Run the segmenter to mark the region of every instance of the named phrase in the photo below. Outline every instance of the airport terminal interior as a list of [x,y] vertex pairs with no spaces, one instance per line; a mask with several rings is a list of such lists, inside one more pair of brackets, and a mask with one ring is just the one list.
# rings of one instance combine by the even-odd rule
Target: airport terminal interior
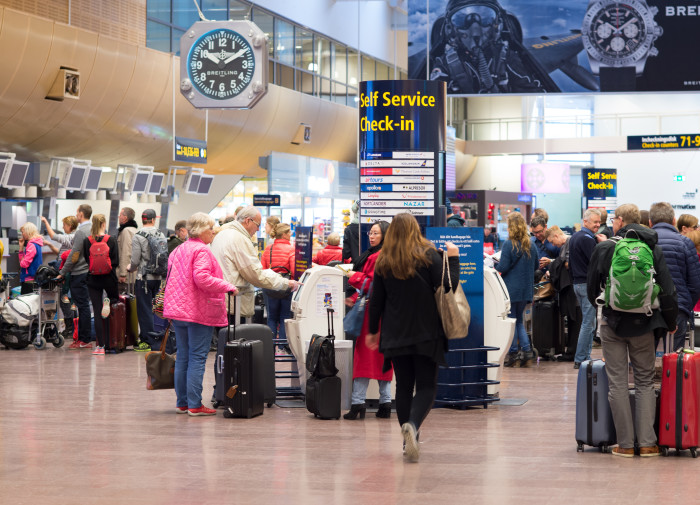
[[[54,285],[39,293],[39,332],[28,331],[25,346],[1,344],[9,341],[0,334],[0,504],[198,503],[621,503],[695,502],[696,461],[687,450],[669,457],[621,459],[587,445],[583,452],[576,451],[577,370],[563,357],[570,329],[561,315],[554,348],[541,349],[529,367],[503,367],[515,327],[507,287],[490,264],[508,235],[508,215],[518,210],[529,223],[535,209],[546,209],[550,225],[574,234],[589,206],[606,209],[611,229],[614,209],[627,202],[647,210],[655,202],[668,202],[677,216],[699,215],[700,77],[692,66],[667,56],[693,17],[689,10],[663,9],[659,0],[632,2],[642,11],[646,37],[637,47],[637,21],[591,21],[593,2],[556,0],[0,0],[0,243],[2,244],[3,307],[19,294],[19,227],[33,222],[45,238],[43,263],[59,259],[49,247],[43,216],[58,233],[62,219],[88,203],[94,214],[104,214],[108,233],[117,234],[119,212],[127,206],[137,217],[153,208],[157,227],[169,234],[196,211],[209,214],[219,226],[242,205],[256,205],[263,221],[270,215],[289,225],[305,261],[287,328],[290,349],[276,349],[277,398],[252,419],[177,415],[174,390],[148,390],[145,354],[128,347],[123,353],[95,355],[87,349],[72,350],[70,336],[53,337],[63,326]],[[402,452],[403,437],[394,408],[388,420],[376,417],[378,391],[370,384],[366,419],[318,419],[304,407],[306,346],[311,335],[328,333],[325,309],[330,294],[343,301],[344,275],[338,268],[310,265],[331,234],[359,220],[364,238],[374,220],[410,210],[428,236],[443,244],[446,207],[461,220],[463,285],[473,313],[468,339],[451,341],[451,368],[439,376],[438,400],[420,430],[420,461],[414,464]],[[433,135],[439,148],[385,140],[396,133],[382,121],[361,122],[374,104],[368,89],[413,90],[428,96],[437,82],[440,124],[420,124],[411,138]],[[344,338],[341,310],[335,312],[336,358],[342,385],[342,414],[350,409],[353,344]],[[585,23],[598,23],[597,37],[641,53],[635,65],[616,70],[607,67]],[[204,406],[210,403],[218,352],[209,352],[202,390]],[[19,331],[0,317],[0,330],[16,345]],[[253,237],[261,252],[268,243],[264,223]],[[529,305],[525,319],[531,336],[537,322]],[[454,60],[460,46],[473,60]]]

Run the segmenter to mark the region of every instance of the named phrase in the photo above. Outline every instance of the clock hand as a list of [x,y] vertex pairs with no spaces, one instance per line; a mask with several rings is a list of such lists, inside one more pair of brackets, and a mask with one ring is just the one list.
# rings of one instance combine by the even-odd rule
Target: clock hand
[[632,18],[624,24],[618,29],[618,32],[622,32],[628,25],[637,21],[636,18]]
[[224,60],[224,63],[227,64],[243,55],[247,50],[247,48],[245,48],[233,54]]
[[217,64],[220,63],[221,60],[214,54],[210,52],[206,52],[206,53],[205,57],[213,62]]

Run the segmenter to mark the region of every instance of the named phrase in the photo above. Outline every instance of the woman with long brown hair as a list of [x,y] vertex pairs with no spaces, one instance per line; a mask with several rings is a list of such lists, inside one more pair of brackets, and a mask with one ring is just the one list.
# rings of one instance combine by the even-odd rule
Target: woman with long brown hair
[[[89,268],[87,279],[88,290],[95,318],[96,346],[92,353],[96,355],[105,355],[105,346],[109,344],[110,331],[106,319],[110,314],[110,304],[118,302],[118,282],[116,271],[119,262],[117,238],[106,234],[106,217],[102,214],[94,214],[92,218],[91,234],[84,242],[84,256]],[[107,296],[103,298],[103,290]]]
[[[526,305],[533,300],[534,284],[534,274],[538,267],[537,251],[532,247],[525,220],[520,212],[514,211],[508,215],[507,219],[509,239],[504,242],[501,252],[500,261],[495,265],[495,269],[500,272],[508,290],[511,306],[510,317],[516,319],[515,335],[505,362],[503,366],[512,367],[520,358],[520,366],[525,367],[529,366],[534,356],[528,336],[523,323],[523,313]],[[519,348],[522,352],[521,357],[518,353]]]
[[[432,407],[436,394],[438,365],[446,365],[445,353],[447,342],[437,309],[434,293],[441,283],[442,271],[442,252],[437,251],[433,244],[422,236],[416,219],[409,213],[401,213],[394,217],[387,231],[382,251],[377,261],[374,272],[374,284],[369,306],[369,332],[366,337],[366,345],[371,349],[379,349],[384,357],[384,369],[388,369],[392,364],[396,375],[396,409],[404,440],[404,450],[409,461],[416,462],[419,456],[418,430]],[[452,284],[455,290],[459,281],[459,260],[457,246],[448,242],[446,247],[449,263],[449,273]],[[445,289],[449,289],[449,281],[446,276],[444,280]]]

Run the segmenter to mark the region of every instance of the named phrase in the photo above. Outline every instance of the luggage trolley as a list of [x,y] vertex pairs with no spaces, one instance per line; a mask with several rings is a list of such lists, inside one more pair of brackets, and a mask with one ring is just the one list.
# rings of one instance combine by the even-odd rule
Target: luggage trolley
[[38,330],[33,341],[34,347],[38,350],[45,349],[47,342],[51,343],[57,348],[64,346],[64,338],[57,329],[58,318],[57,311],[59,303],[61,280],[52,279],[37,287],[37,291],[39,298]]

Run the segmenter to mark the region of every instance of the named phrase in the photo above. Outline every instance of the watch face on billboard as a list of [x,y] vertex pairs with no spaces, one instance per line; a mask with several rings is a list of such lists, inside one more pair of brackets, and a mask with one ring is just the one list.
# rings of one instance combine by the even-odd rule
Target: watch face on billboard
[[449,95],[467,95],[509,93],[520,94],[553,92],[576,93],[588,92],[681,91],[700,91],[700,66],[683,64],[693,59],[693,52],[700,42],[700,31],[696,30],[700,7],[696,0],[680,0],[672,2],[661,0],[572,0],[565,2],[557,0],[408,0],[409,78],[446,81]]
[[570,165],[563,163],[527,163],[521,165],[521,191],[528,193],[570,193]]

